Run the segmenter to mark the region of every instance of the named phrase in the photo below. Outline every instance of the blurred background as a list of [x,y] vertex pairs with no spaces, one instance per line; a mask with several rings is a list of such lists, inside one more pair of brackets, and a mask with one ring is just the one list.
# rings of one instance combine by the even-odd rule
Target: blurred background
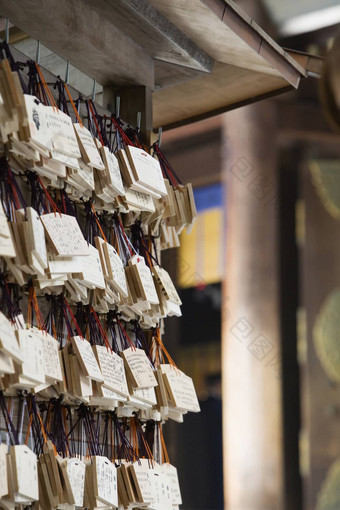
[[[199,122],[162,133],[162,149],[183,182],[193,182],[198,218],[191,235],[181,234],[181,248],[164,253],[164,262],[180,289],[183,317],[167,319],[166,341],[172,355],[184,371],[193,377],[203,412],[185,416],[183,424],[171,423],[165,428],[171,461],[179,470],[184,510],[206,509],[255,510],[340,509],[340,503],[340,246],[340,148],[338,128],[340,81],[337,77],[340,61],[336,38],[340,25],[340,2],[333,0],[243,0],[236,3],[283,47],[324,57],[332,50],[333,59],[327,56],[328,70],[339,87],[332,89],[327,78],[302,80],[299,89]],[[16,27],[10,26],[10,43],[32,58],[36,58],[36,42]],[[64,73],[65,61],[41,45],[40,63],[56,75]],[[69,83],[85,94],[93,93],[93,80],[70,65]],[[102,86],[95,82],[96,101],[101,102]],[[1,18],[0,31],[6,26]]]
[[[174,456],[182,479],[183,508],[248,510],[265,509],[340,509],[340,349],[338,324],[340,320],[340,146],[336,123],[337,106],[329,100],[323,80],[309,79],[301,82],[299,89],[195,124],[163,133],[163,149],[180,175],[194,184],[199,218],[191,235],[182,234],[175,270],[183,302],[183,318],[168,320],[168,337],[178,351],[178,360],[194,377],[203,413],[185,417],[184,424],[168,427]],[[238,2],[281,46],[326,57],[340,29],[340,2],[322,0],[292,1],[265,0]],[[190,444],[190,459],[182,454],[186,444]],[[339,57],[333,67],[340,69]]]

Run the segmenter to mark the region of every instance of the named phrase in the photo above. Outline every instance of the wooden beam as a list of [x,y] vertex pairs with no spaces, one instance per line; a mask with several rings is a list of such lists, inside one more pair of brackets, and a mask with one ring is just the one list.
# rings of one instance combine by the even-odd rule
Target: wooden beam
[[250,70],[269,74],[280,77],[296,88],[301,77],[306,75],[305,70],[263,31],[250,17],[245,14],[231,0],[188,0],[184,3],[180,0],[150,0],[153,6],[163,14],[183,32],[187,35],[218,62],[241,67]]
[[98,1],[86,0],[42,0],[38,3],[34,0],[18,0],[14,2],[0,0],[0,10],[2,15],[8,17],[10,21],[35,39],[39,40],[51,50],[71,63],[104,86],[110,83],[121,85],[143,85],[152,89],[154,85],[154,70],[152,57],[133,40],[113,25],[106,15],[106,10],[98,9]]
[[105,2],[100,0],[96,2],[98,7],[105,10],[109,20],[123,32],[139,44],[149,54],[155,59],[197,70],[205,72],[211,72],[214,65],[214,60],[196,44],[184,33],[182,32],[153,6],[146,0],[105,0]]
[[206,74],[201,71],[194,69],[159,60],[154,60],[155,78],[155,90],[158,90],[175,86],[180,84],[194,79],[204,74]]
[[[57,80],[57,76],[52,73],[48,70],[42,66],[40,66],[45,79],[48,84],[54,84]],[[14,47],[11,47],[11,52],[15,61],[19,62],[25,62],[29,59],[25,55]],[[77,89],[75,89],[72,85],[68,84],[68,88],[72,97],[74,101],[81,95],[84,100],[92,97],[86,96]],[[95,102],[96,109],[100,115],[105,115],[109,117],[114,110],[106,108]],[[81,101],[79,108],[79,113],[82,118],[87,118],[88,112],[85,103]],[[58,90],[50,86],[50,90],[56,101],[58,97]],[[26,71],[22,71],[22,75],[25,82],[28,83],[28,76]],[[69,103],[69,112],[71,117],[75,118],[75,113],[74,115],[73,109]]]
[[217,3],[226,3],[222,20],[224,24],[242,39],[267,62],[270,66],[281,74],[290,84],[296,88],[298,87],[301,76],[307,76],[304,68],[277,44],[255,21],[248,16],[232,1],[218,0],[213,0]]
[[315,56],[307,53],[301,52],[295,50],[287,49],[286,52],[297,61],[300,65],[306,69],[308,76],[313,76],[319,78],[321,77],[324,64],[324,59],[318,56]]

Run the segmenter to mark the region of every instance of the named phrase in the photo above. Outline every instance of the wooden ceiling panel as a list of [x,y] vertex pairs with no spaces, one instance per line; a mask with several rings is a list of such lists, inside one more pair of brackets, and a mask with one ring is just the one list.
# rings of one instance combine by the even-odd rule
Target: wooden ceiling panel
[[234,66],[218,63],[211,74],[205,74],[193,80],[162,90],[155,91],[153,95],[153,123],[155,130],[159,127],[169,128],[205,118],[243,105],[279,91],[286,90],[289,85],[284,78],[253,71],[250,75],[248,70]]
[[[277,76],[282,75],[276,65],[261,54],[265,42],[275,50],[277,59],[287,60],[283,50],[245,14],[232,1],[216,0],[170,0],[150,0],[151,4],[156,8],[218,62],[229,64],[244,68]],[[303,76],[304,70],[297,63],[292,61],[288,62]]]
[[96,0],[41,0],[38,12],[35,0],[18,0],[11,2],[0,0],[0,11],[15,25],[103,85],[115,90],[143,85],[150,95],[153,90],[153,128],[169,128],[211,116],[258,100],[279,93],[292,87],[297,88],[301,78],[307,76],[306,66],[311,67],[311,59],[290,54],[282,48],[231,0]]

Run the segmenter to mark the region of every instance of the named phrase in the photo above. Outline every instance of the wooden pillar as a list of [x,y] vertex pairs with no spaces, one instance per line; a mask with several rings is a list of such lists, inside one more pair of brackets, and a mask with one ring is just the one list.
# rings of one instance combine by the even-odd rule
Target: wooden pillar
[[276,119],[274,103],[267,101],[231,112],[224,116],[224,131],[223,160],[226,191],[226,274],[224,285],[222,344],[224,475],[225,508],[229,510],[276,510],[282,508],[282,473],[281,386],[279,332],[277,245],[277,152],[275,136]]

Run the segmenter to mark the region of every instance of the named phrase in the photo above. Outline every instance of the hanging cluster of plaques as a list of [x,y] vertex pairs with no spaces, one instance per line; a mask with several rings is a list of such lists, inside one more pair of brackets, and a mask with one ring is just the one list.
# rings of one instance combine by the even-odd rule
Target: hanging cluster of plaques
[[[182,503],[176,468],[169,463],[161,426],[168,418],[181,422],[186,412],[199,412],[199,405],[192,379],[175,365],[162,340],[165,317],[181,315],[181,301],[170,275],[160,264],[161,250],[178,246],[180,233],[185,227],[189,233],[197,215],[191,184],[182,185],[157,143],[149,149],[142,143],[139,133],[114,116],[100,115],[93,100],[73,99],[65,83],[58,78],[52,94],[38,65],[32,61],[17,66],[4,42],[0,70],[0,141],[4,150],[0,162],[0,297],[2,305],[0,317],[0,506],[7,509],[30,507],[43,510],[81,508],[87,509],[142,508],[157,510],[175,510]],[[87,126],[79,114],[81,101],[87,105]]]
[[[176,510],[182,502],[177,470],[170,462],[164,440],[161,422],[148,421],[145,425],[139,417],[119,419],[114,412],[97,413],[84,406],[77,408],[64,405],[60,400],[51,401],[48,406],[38,402],[34,396],[26,395],[11,403],[9,412],[5,398],[1,393],[0,398],[1,415],[8,428],[7,433],[9,445],[3,442],[0,446],[0,502],[2,508],[13,509],[21,506],[42,509],[87,509],[146,508],[157,510]],[[17,427],[10,416],[15,413],[19,418]],[[23,435],[24,428],[28,431]]]

